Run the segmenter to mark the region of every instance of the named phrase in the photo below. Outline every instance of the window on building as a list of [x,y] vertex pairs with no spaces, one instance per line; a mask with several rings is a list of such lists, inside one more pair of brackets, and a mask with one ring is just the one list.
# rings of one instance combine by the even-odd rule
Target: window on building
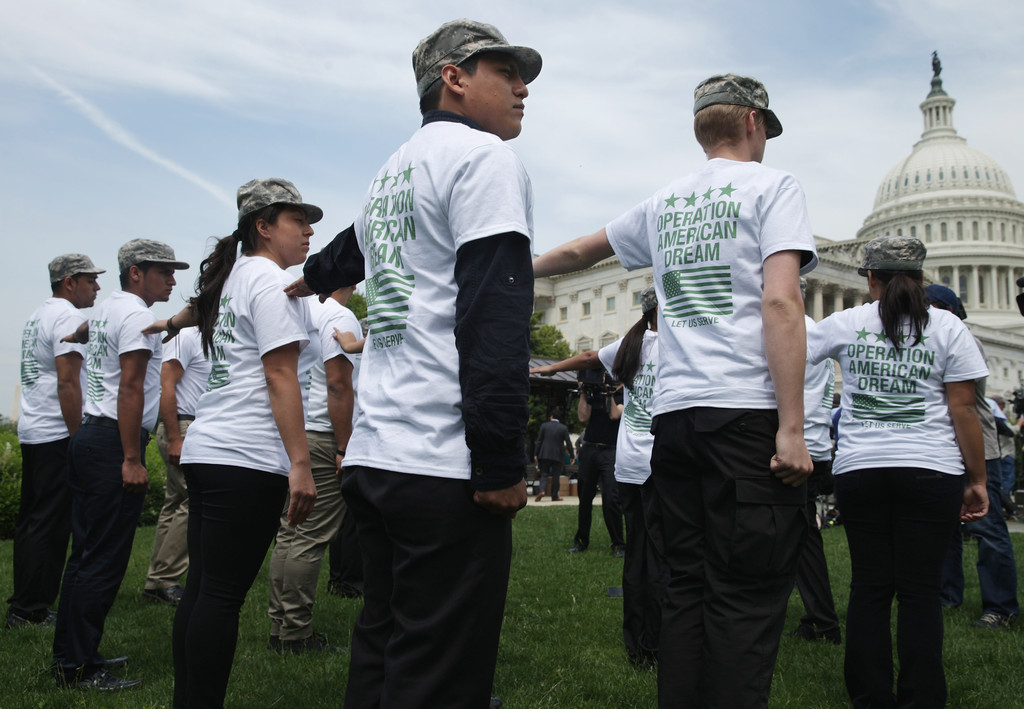
[[977,221],[972,221],[972,239],[976,241],[979,239],[979,226]]
[[925,240],[930,242],[931,238],[931,224],[926,224],[925,227]]
[[563,322],[567,321],[567,307],[559,307],[559,320]]
[[580,337],[576,343],[576,347],[577,351],[581,352],[585,352],[593,349],[593,340],[588,337]]
[[616,296],[610,296],[606,298],[606,306],[605,308],[606,312],[614,312],[616,308]]
[[947,241],[948,237],[947,230],[947,225],[944,221],[940,225],[940,241]]
[[581,304],[582,312],[582,317],[589,317],[591,314],[591,303],[588,301],[586,301]]
[[642,307],[642,291],[634,291],[632,294],[632,301],[633,307]]
[[916,237],[916,226],[911,225],[910,230],[910,236],[912,237]]
[[601,340],[601,346],[602,348],[607,346],[619,339],[617,333],[607,332],[602,335]]
[[957,240],[963,240],[963,223],[958,221],[956,225],[956,232],[957,230],[956,236]]

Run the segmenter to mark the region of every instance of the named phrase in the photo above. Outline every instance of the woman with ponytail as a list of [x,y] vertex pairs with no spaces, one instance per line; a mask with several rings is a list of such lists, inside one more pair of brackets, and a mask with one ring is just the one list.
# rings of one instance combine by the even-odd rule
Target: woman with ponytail
[[648,482],[651,471],[650,461],[653,444],[649,403],[653,395],[657,372],[658,350],[658,313],[655,289],[649,286],[641,294],[642,316],[623,337],[598,351],[589,351],[563,361],[534,369],[530,372],[550,376],[556,372],[586,369],[605,369],[624,386],[621,420],[617,436],[614,472],[626,526],[626,545],[623,572],[623,627],[625,644],[630,661],[639,666],[656,664],[661,622],[661,599],[663,584],[660,546],[648,535],[650,515],[656,512],[653,487]]
[[[808,330],[808,360],[813,364],[831,357],[839,362],[842,374],[840,437],[834,463],[835,490],[850,549],[852,576],[848,610],[845,668],[846,685],[854,707],[945,707],[947,691],[942,664],[943,622],[940,603],[940,577],[946,545],[958,522],[980,519],[987,512],[983,439],[975,405],[974,380],[988,375],[986,365],[969,331],[955,315],[929,306],[922,283],[925,246],[913,237],[884,236],[867,243],[860,274],[868,277],[868,288],[874,302],[833,314]],[[893,595],[897,600],[897,649],[900,671],[894,687],[890,618]]]
[[314,223],[323,218],[320,208],[304,203],[292,183],[275,178],[250,181],[238,189],[238,226],[233,235],[220,239],[201,266],[196,296],[182,312],[154,326],[175,335],[180,328],[197,323],[211,368],[207,391],[201,397],[180,457],[189,490],[188,542],[190,565],[186,588],[175,617],[173,635],[175,682],[173,707],[222,707],[237,640],[239,611],[275,535],[286,502],[290,525],[300,524],[311,511],[316,497],[304,424],[309,371],[319,354],[319,338],[313,333],[307,302],[286,297],[284,287],[293,280],[284,269],[304,263]]

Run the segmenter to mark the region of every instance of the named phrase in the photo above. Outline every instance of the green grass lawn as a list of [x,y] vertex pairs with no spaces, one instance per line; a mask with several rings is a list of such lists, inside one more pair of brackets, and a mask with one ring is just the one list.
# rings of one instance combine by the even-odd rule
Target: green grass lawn
[[[591,550],[584,554],[568,555],[576,520],[575,507],[530,507],[515,521],[515,553],[494,691],[509,709],[538,707],[581,708],[653,707],[656,703],[656,673],[636,670],[627,661],[621,638],[621,599],[608,597],[607,588],[620,585],[622,561],[608,554],[609,543],[598,513],[595,517]],[[102,650],[108,656],[131,655],[127,676],[146,678],[143,688],[112,696],[56,690],[48,670],[53,631],[37,628],[0,631],[0,706],[4,709],[86,707],[170,708],[172,681],[170,631],[173,609],[142,600],[141,592],[155,529],[139,529],[131,564],[107,623]],[[266,575],[264,567],[243,609],[238,646],[227,699],[228,708],[340,707],[346,680],[347,655],[279,656],[267,650]],[[977,548],[965,545],[967,587],[964,607],[946,614],[945,656],[951,707],[1001,708],[1024,706],[1024,632],[991,632],[969,627],[981,612],[976,573],[972,573]],[[783,637],[772,689],[772,707],[826,708],[848,706],[842,679],[843,650],[839,647]],[[315,626],[338,645],[346,642],[361,602],[326,595],[326,564],[315,614]],[[850,573],[844,532],[841,527],[824,531],[837,606],[844,621]],[[0,589],[6,596],[11,586],[11,541],[0,542]],[[803,609],[795,593],[790,604],[787,631],[795,627]],[[1013,535],[1018,558],[1024,558],[1024,535]]]

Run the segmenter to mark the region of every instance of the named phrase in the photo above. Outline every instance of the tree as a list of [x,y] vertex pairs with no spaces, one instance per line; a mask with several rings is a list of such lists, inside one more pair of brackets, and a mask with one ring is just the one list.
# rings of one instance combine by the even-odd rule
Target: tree
[[367,316],[367,306],[365,297],[358,292],[353,292],[348,301],[347,306],[355,315],[357,319],[361,320]]
[[535,312],[531,318],[530,351],[533,356],[550,358],[560,360],[565,359],[572,356],[572,350],[559,329],[553,325],[541,324],[543,313]]

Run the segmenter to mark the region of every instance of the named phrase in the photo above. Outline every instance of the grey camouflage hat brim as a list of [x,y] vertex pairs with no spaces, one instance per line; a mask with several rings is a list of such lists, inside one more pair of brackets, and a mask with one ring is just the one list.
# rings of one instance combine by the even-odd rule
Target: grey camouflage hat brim
[[865,246],[863,262],[858,269],[858,275],[867,276],[869,271],[918,271],[923,269],[923,265],[926,255],[926,248],[920,240],[914,237],[888,235],[875,238]]
[[310,224],[318,223],[323,217],[322,209],[314,205],[303,202],[301,195],[295,186],[290,181],[279,178],[263,178],[251,180],[237,189],[238,220],[240,223],[246,215],[275,204],[283,204],[300,208],[305,212],[307,220]]
[[542,58],[536,50],[527,47],[510,45],[498,29],[492,25],[465,19],[449,21],[420,41],[413,53],[412,58],[418,96],[422,97],[436,80],[440,78],[443,67],[450,64],[457,66],[476,54],[492,51],[511,55],[516,60],[523,83],[530,84],[539,74],[542,67]]
[[712,105],[734,105],[747,106],[760,110],[764,113],[766,122],[766,137],[770,139],[782,134],[783,130],[782,125],[775,113],[769,109],[769,98],[764,86],[758,79],[731,74],[717,75],[708,78],[698,84],[694,92],[694,116],[702,109]]
[[124,244],[118,251],[118,265],[121,272],[128,270],[132,266],[144,263],[165,264],[176,270],[186,270],[190,268],[189,264],[176,259],[173,249],[168,245],[162,242],[145,239],[135,239]]
[[104,269],[98,269],[87,255],[75,253],[71,253],[55,257],[48,265],[50,283],[56,283],[62,281],[67,277],[83,274],[94,275],[105,273]]

